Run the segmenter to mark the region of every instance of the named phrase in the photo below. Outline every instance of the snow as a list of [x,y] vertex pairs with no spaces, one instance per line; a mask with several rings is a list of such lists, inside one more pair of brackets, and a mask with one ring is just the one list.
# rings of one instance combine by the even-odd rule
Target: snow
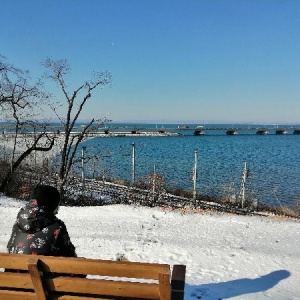
[[[263,299],[281,300],[290,299],[295,300],[300,298],[300,221],[282,218],[255,216],[245,216],[229,214],[220,214],[211,212],[197,213],[162,210],[158,208],[153,208],[119,205],[92,207],[60,207],[58,215],[66,224],[72,241],[76,248],[78,256],[93,258],[115,260],[121,256],[131,261],[152,262],[173,264],[185,264],[187,267],[185,293],[185,299],[193,300],[246,299],[244,300]],[[11,233],[11,229],[19,209],[24,203],[0,195],[0,252],[6,252],[6,245]]]

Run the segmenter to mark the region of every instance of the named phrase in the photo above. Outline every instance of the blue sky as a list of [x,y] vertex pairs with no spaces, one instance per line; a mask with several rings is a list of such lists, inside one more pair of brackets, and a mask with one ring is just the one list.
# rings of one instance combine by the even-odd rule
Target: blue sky
[[48,57],[55,59],[67,59],[72,69],[67,81],[76,87],[91,77],[93,71],[109,70],[112,74],[112,86],[94,92],[92,101],[85,107],[83,118],[98,117],[109,115],[115,122],[132,121],[171,123],[243,123],[253,122],[265,124],[272,123],[300,123],[300,0],[137,0],[63,0],[25,0],[1,0],[0,35],[0,53],[9,62],[19,67],[30,70],[32,77],[40,76],[44,71],[40,63]]

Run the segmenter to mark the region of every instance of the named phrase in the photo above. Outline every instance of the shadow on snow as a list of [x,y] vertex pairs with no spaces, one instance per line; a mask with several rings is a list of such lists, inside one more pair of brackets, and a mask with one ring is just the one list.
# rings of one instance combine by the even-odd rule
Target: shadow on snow
[[245,278],[230,281],[207,284],[196,286],[186,284],[185,289],[185,299],[217,300],[226,299],[243,295],[248,294],[261,292],[266,291],[272,288],[276,285],[282,280],[287,278],[292,274],[288,271],[284,270],[278,270],[265,275],[255,279]]

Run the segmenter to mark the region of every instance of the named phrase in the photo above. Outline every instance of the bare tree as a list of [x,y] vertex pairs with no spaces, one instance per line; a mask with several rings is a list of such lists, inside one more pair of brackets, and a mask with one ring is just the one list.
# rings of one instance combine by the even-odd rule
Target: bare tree
[[65,111],[61,117],[58,107],[52,106],[54,112],[60,121],[63,127],[63,131],[62,134],[63,138],[61,152],[61,160],[58,174],[61,193],[64,193],[64,187],[68,180],[75,158],[76,153],[80,144],[84,138],[104,124],[104,122],[110,121],[105,117],[98,119],[92,118],[79,130],[75,130],[80,116],[86,103],[92,98],[92,93],[96,88],[100,88],[107,85],[111,82],[111,74],[107,71],[96,73],[94,74],[93,79],[85,82],[72,92],[68,92],[68,88],[64,77],[70,72],[70,68],[66,60],[56,60],[48,59],[43,62],[43,65],[49,70],[45,77],[52,79],[58,86],[62,93],[66,107],[66,113]]
[[[37,116],[41,117],[41,111],[36,111],[41,108],[41,103],[48,98],[46,93],[42,92],[42,85],[40,81],[31,84],[28,71],[24,71],[16,68],[12,65],[0,61],[0,104],[1,120],[10,124],[11,128],[11,134],[10,139],[11,143],[10,167],[6,171],[0,182],[0,192],[3,192],[11,181],[15,172],[26,158],[34,151],[50,151],[54,143],[54,137],[49,137],[45,129],[45,125],[38,121]],[[36,134],[31,134],[33,129]]]

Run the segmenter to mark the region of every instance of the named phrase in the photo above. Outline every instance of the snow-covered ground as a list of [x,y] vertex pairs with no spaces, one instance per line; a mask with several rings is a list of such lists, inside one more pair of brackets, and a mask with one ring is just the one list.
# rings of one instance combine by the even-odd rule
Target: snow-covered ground
[[[172,264],[185,264],[187,268],[185,294],[185,299],[217,300],[222,299],[233,299],[260,300],[264,299],[281,300],[290,299],[295,300],[300,298],[300,221],[278,218],[210,213],[183,213],[150,208],[119,205],[74,208],[68,207],[61,207],[57,216],[65,221],[73,243],[76,247],[78,256],[94,258],[115,260],[122,256],[131,261],[155,262]],[[6,252],[6,247],[17,212],[22,203],[15,200],[0,196],[0,252]]]

